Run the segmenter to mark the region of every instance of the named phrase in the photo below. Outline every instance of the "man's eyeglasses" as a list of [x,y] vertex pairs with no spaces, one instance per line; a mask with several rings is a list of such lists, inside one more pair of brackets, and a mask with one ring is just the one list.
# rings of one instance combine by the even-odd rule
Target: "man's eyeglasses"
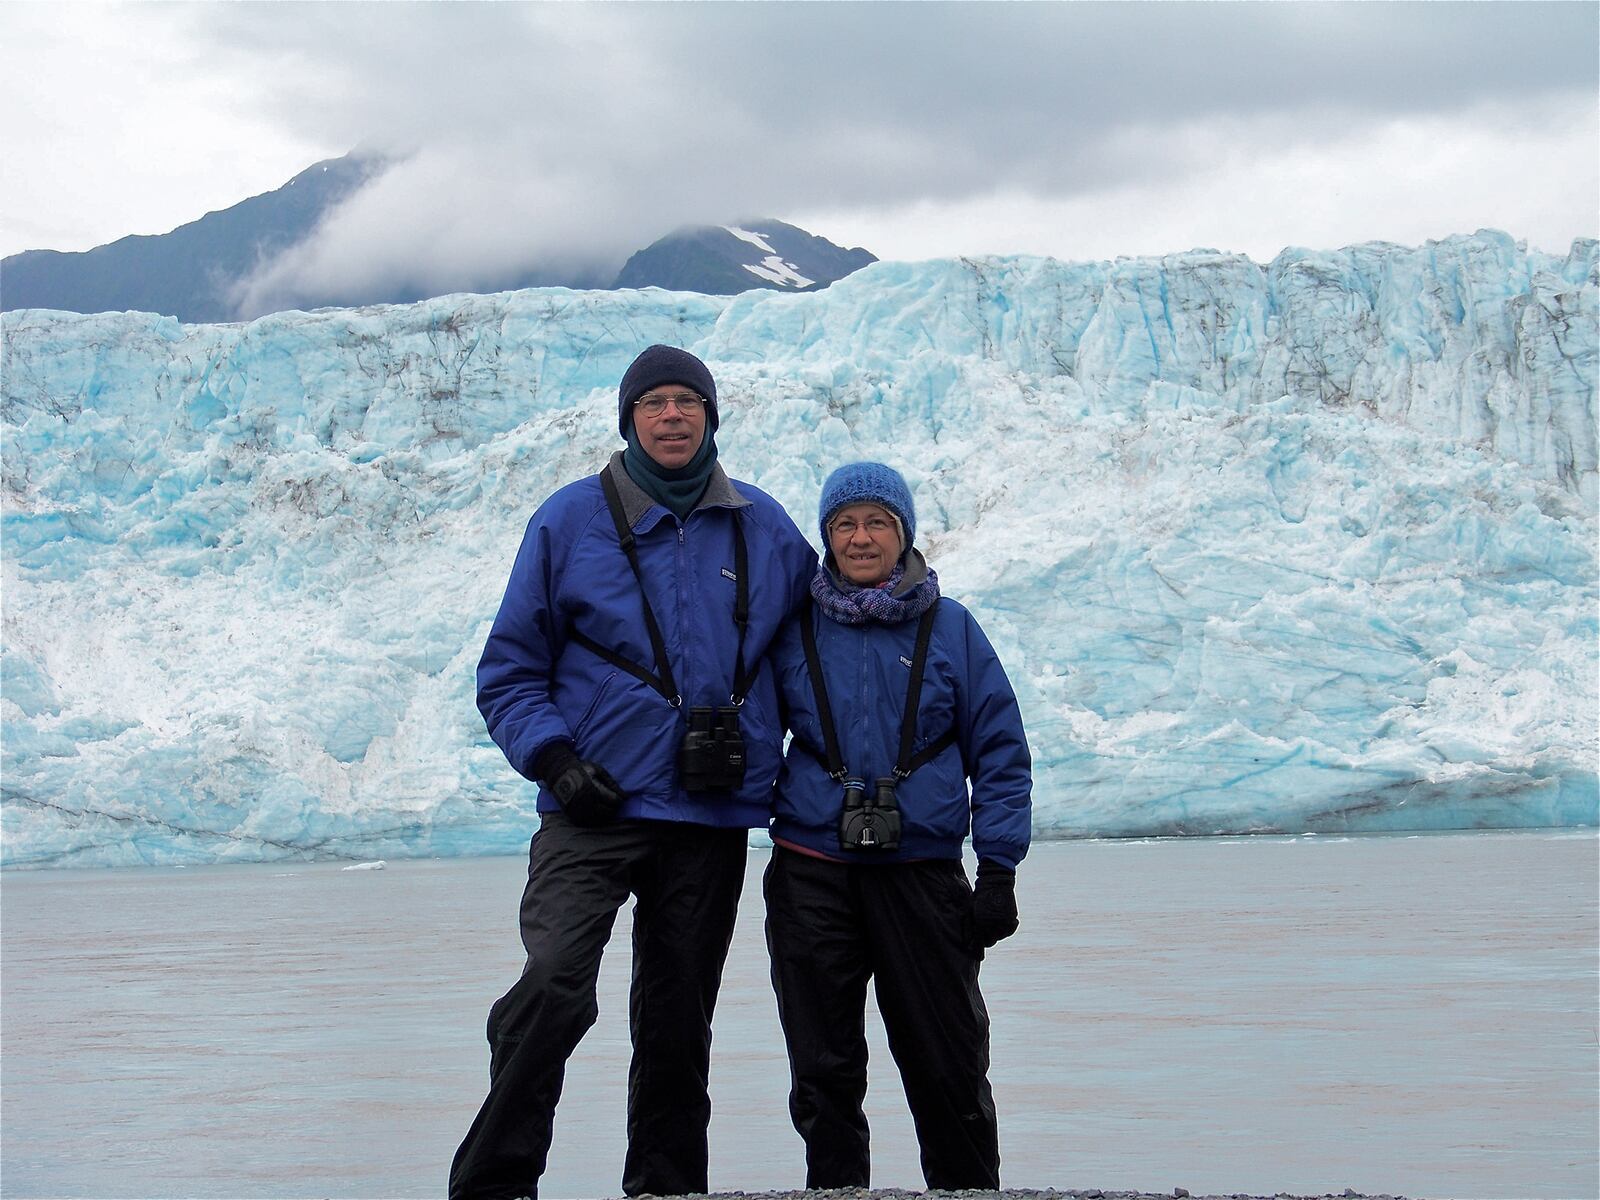
[[673,403],[679,413],[689,416],[699,411],[706,402],[704,398],[692,392],[686,392],[668,395],[651,394],[641,397],[634,402],[635,409],[648,417],[655,418],[664,413],[668,403]]
[[889,520],[875,516],[867,518],[865,522],[859,523],[852,519],[844,518],[835,521],[830,527],[831,533],[835,536],[848,538],[853,536],[859,528],[864,527],[869,536],[878,537],[886,534],[894,530],[894,524]]

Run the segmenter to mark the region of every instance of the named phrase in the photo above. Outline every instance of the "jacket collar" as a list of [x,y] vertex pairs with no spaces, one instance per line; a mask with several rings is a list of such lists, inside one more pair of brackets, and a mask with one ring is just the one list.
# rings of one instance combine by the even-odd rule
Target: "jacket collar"
[[913,547],[906,554],[905,572],[900,583],[893,592],[895,598],[902,598],[927,579],[929,572],[925,559],[921,551]]
[[[622,451],[615,451],[605,469],[611,473],[621,499],[625,518],[630,528],[635,527],[656,502],[635,483],[624,466]],[[718,462],[713,467],[704,492],[695,506],[695,510],[711,507],[736,508],[748,506],[753,502],[741,494]]]

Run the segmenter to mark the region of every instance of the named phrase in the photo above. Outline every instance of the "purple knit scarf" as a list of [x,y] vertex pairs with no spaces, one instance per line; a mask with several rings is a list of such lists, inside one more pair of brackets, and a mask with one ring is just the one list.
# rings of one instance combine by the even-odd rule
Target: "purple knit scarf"
[[874,587],[861,587],[840,578],[824,563],[819,566],[811,581],[811,593],[825,615],[836,622],[847,625],[860,625],[871,621],[883,624],[897,624],[920,617],[939,597],[938,575],[931,569],[926,569],[926,576],[901,596],[893,595],[906,575],[906,562],[903,558],[895,567],[885,584]]

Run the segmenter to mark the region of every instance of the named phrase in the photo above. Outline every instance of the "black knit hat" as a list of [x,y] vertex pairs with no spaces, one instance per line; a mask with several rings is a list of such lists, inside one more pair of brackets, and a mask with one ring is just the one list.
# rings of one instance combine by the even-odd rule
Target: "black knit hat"
[[624,374],[619,389],[619,431],[626,439],[631,421],[634,402],[651,389],[665,383],[675,383],[691,389],[705,399],[708,429],[715,432],[719,422],[716,401],[716,385],[706,365],[693,354],[678,348],[656,343],[640,353]]

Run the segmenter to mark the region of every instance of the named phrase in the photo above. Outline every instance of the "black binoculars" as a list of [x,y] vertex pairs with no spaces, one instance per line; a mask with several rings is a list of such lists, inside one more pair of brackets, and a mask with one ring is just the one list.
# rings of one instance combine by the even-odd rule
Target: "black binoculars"
[[690,707],[689,725],[678,755],[681,786],[688,791],[730,790],[743,784],[746,766],[745,744],[739,729],[739,709],[735,707]]
[[876,778],[870,799],[863,780],[851,779],[844,780],[844,797],[839,826],[839,838],[842,849],[856,851],[893,851],[899,848],[901,833],[901,817],[895,793],[896,780],[893,776]]

